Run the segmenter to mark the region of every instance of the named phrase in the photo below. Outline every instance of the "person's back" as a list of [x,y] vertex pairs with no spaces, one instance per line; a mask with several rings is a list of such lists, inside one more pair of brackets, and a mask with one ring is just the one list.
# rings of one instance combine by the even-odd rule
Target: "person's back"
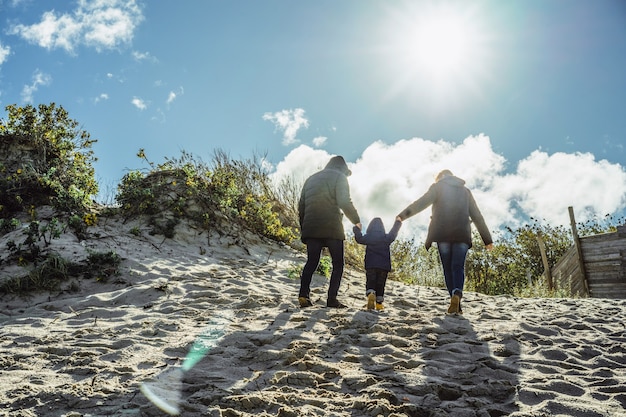
[[342,211],[354,224],[359,223],[359,216],[351,201],[347,177],[350,173],[342,157],[334,157],[324,169],[312,175],[306,180],[302,190],[299,205],[299,211],[302,241],[308,238],[320,238],[345,239]]
[[464,241],[471,238],[470,219],[470,192],[465,186],[465,181],[455,176],[446,176],[436,183],[433,188],[436,190],[437,194],[432,205],[431,230],[430,241]]
[[377,217],[371,220],[364,236],[359,230],[354,229],[355,239],[360,244],[366,245],[365,260],[365,268],[378,268],[391,271],[391,260],[390,245],[396,239],[401,223],[397,221],[388,234],[386,233],[382,219]]
[[351,200],[347,178],[351,173],[342,156],[334,156],[323,170],[314,174],[307,179],[302,189],[298,206],[302,242],[307,245],[307,261],[302,272],[298,300],[301,307],[313,306],[310,296],[310,285],[313,273],[317,269],[323,248],[328,248],[332,261],[332,270],[328,292],[327,307],[346,307],[337,300],[337,296],[343,272],[344,258],[344,247],[345,233],[343,227],[343,212],[352,223],[360,227],[360,221],[359,216]]
[[366,245],[365,256],[364,262],[366,271],[366,286],[367,308],[372,309],[382,310],[383,306],[385,287],[388,274],[392,269],[390,245],[396,238],[402,223],[398,217],[389,233],[385,233],[385,229],[382,221],[379,217],[372,219],[368,227],[364,236],[358,227],[353,228],[355,239],[358,243]]
[[437,249],[439,253],[446,285],[451,298],[447,313],[462,314],[461,301],[463,293],[465,278],[464,266],[467,253],[472,246],[471,222],[473,222],[487,249],[491,250],[493,243],[490,232],[471,192],[465,185],[465,181],[453,175],[451,171],[446,169],[438,173],[435,180],[426,193],[405,208],[397,217],[404,220],[422,211],[432,204],[432,213],[425,244],[426,249],[430,248],[433,242],[437,242]]

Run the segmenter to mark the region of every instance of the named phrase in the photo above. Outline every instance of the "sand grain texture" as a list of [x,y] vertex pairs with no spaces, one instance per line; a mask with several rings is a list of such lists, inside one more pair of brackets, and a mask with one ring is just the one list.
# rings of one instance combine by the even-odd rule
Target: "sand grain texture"
[[[393,281],[389,283],[384,313],[365,312],[364,274],[347,269],[339,298],[350,307],[344,310],[325,308],[326,278],[314,276],[312,297],[316,306],[301,310],[297,305],[298,281],[288,277],[291,266],[305,262],[301,253],[242,232],[235,236],[199,234],[180,225],[174,240],[144,233],[142,238],[127,233],[134,225],[110,220],[98,227],[99,238],[85,242],[57,239],[52,245],[65,256],[82,257],[86,250],[115,250],[124,260],[121,275],[103,282],[80,280],[80,291],[37,295],[28,299],[6,296],[0,298],[0,415],[25,417],[38,416],[159,416],[166,415],[139,392],[139,385],[180,367],[196,337],[213,318],[228,311],[233,316],[218,344],[181,378],[180,407],[182,416],[416,416],[420,417],[575,416],[583,417],[626,416],[626,302],[622,300],[579,299],[523,299],[466,293],[463,317],[446,316],[446,291],[439,288],[411,287]],[[11,236],[0,238],[2,248]]]

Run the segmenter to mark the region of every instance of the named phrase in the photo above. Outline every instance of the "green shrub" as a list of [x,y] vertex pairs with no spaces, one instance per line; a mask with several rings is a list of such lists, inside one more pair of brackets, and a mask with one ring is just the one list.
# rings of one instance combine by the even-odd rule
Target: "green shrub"
[[408,284],[412,284],[438,287],[445,286],[438,252],[435,247],[427,251],[422,243],[418,243],[413,239],[398,239],[392,243],[391,250],[393,271],[389,276],[390,279],[397,280]]
[[322,256],[316,270],[317,273],[326,277],[327,278],[329,278],[331,274],[332,270],[332,260],[330,256]]
[[68,278],[68,272],[70,267],[70,263],[59,255],[55,253],[48,253],[47,255],[39,257],[36,266],[23,276],[14,277],[3,280],[0,284],[0,294],[5,293],[19,293],[17,294],[30,293],[36,291],[52,291],[58,289],[60,283]]
[[255,160],[247,161],[234,161],[221,152],[216,152],[212,168],[184,151],[179,159],[166,159],[164,163],[156,165],[147,160],[144,150],[140,150],[136,156],[149,162],[150,169],[147,173],[132,171],[126,174],[119,185],[116,198],[125,216],[129,217],[141,215],[149,215],[153,233],[173,237],[174,229],[180,218],[185,217],[193,221],[199,228],[208,230],[216,226],[224,226],[223,222],[225,218],[231,223],[237,223],[256,233],[281,242],[291,242],[295,237],[295,229],[282,225],[277,208],[281,206],[273,196],[268,176],[261,168],[261,164]]
[[[332,272],[332,257],[325,255],[320,257],[320,261],[316,269],[315,273],[323,276],[329,278]],[[304,265],[305,264],[295,263],[291,263],[290,267],[288,268],[287,273],[288,278],[293,279],[300,279]]]
[[83,275],[86,278],[94,278],[99,281],[104,282],[111,276],[120,275],[119,267],[123,259],[114,251],[108,251],[106,252],[90,252],[86,260],[79,269],[79,273]]
[[96,160],[91,149],[94,142],[86,131],[78,129],[78,122],[68,117],[68,113],[61,107],[51,102],[50,106],[41,104],[36,108],[31,105],[23,107],[12,105],[6,107],[7,119],[0,119],[0,217],[7,218],[15,213],[44,205],[50,205],[64,212],[86,212],[90,206],[91,198],[99,191],[92,165]]

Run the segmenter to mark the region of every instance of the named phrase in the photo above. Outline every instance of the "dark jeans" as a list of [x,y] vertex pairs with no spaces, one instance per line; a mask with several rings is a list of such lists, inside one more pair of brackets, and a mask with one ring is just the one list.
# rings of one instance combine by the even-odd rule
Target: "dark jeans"
[[306,240],[307,250],[307,261],[302,271],[299,294],[299,297],[310,298],[310,286],[313,274],[316,270],[319,264],[323,248],[327,246],[332,260],[332,270],[328,292],[328,300],[335,300],[340,286],[344,267],[344,242],[340,239],[325,239],[309,238]]
[[380,303],[384,302],[384,294],[386,282],[388,275],[388,271],[382,269],[376,268],[367,268],[366,271],[366,295],[373,291],[375,292],[376,296],[376,301]]
[[470,246],[466,243],[460,242],[437,242],[437,246],[442,264],[446,286],[451,297],[456,292],[461,297],[464,286],[465,276],[464,271],[465,259]]

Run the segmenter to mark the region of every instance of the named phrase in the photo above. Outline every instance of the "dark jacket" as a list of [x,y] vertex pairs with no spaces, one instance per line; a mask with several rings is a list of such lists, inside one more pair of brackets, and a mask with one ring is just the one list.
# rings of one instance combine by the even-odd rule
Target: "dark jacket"
[[412,216],[432,205],[432,214],[425,245],[428,250],[433,242],[464,242],[472,246],[470,218],[473,221],[485,245],[492,243],[491,235],[482,215],[469,189],[465,187],[465,181],[455,176],[446,176],[430,186],[429,190],[425,194],[402,211],[399,215],[402,220]]
[[366,245],[365,264],[365,269],[376,268],[388,271],[392,270],[390,250],[390,245],[396,238],[402,223],[397,219],[389,233],[385,233],[384,225],[381,219],[377,217],[371,221],[364,236],[358,227],[354,226],[353,228],[355,239],[358,243]]
[[351,174],[343,157],[335,156],[329,162],[324,169],[312,175],[305,181],[301,194],[298,207],[302,241],[306,243],[306,238],[327,238],[345,240],[345,235],[342,222],[342,211],[353,224],[360,223],[360,218],[351,200],[347,176]]

